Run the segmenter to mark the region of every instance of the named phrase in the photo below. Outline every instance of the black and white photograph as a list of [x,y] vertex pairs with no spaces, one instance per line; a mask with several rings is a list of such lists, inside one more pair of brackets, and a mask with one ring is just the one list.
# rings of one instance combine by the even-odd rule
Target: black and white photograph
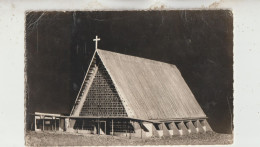
[[25,16],[25,129],[25,144],[29,146],[113,146],[118,145],[122,146],[151,145],[228,145],[233,143],[233,99],[233,14],[231,10],[187,10],[144,11],[26,11]]
[[35,146],[228,146],[233,147],[260,146],[259,138],[260,126],[260,63],[260,44],[259,40],[260,29],[259,8],[260,1],[230,0],[130,0],[79,0],[75,1],[67,0],[25,0],[21,1],[13,0],[0,1],[0,99],[0,146],[6,147]]

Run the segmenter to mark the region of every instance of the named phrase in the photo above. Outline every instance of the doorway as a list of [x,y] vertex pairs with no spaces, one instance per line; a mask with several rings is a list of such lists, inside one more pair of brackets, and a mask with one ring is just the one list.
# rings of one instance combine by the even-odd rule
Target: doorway
[[99,130],[101,135],[106,135],[107,133],[106,125],[106,121],[100,121],[100,130]]

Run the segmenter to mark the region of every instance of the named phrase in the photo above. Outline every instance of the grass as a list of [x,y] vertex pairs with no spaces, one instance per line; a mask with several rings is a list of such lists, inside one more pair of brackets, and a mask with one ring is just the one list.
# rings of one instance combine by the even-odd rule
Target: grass
[[113,136],[107,135],[80,134],[75,133],[59,132],[38,132],[30,131],[26,133],[25,138],[25,142],[27,146],[84,146],[118,146],[122,146],[133,145],[131,146],[140,145],[212,145],[229,144],[233,144],[233,134],[222,134],[211,132],[200,134],[194,134],[183,136],[174,136],[171,138],[145,138],[147,139],[133,138],[130,139],[126,137]]

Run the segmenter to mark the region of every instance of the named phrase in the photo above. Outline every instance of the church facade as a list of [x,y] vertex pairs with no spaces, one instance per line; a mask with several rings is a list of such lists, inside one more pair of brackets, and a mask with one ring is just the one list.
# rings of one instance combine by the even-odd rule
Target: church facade
[[193,133],[201,133],[212,130],[206,119],[207,118],[176,66],[166,63],[108,51],[96,49],[87,72],[84,79],[73,108],[70,115],[69,124],[67,130],[96,134],[119,135],[142,137],[160,136],[183,135]]
[[35,131],[48,130],[62,131],[95,134],[118,135],[143,138],[152,136],[157,137],[177,135],[186,135],[194,133],[204,133],[212,130],[207,121],[207,117],[201,108],[193,94],[186,83],[177,67],[174,65],[162,62],[133,56],[97,49],[97,41],[101,39],[96,37],[96,49],[81,86],[73,107],[69,116],[55,114],[35,113]]

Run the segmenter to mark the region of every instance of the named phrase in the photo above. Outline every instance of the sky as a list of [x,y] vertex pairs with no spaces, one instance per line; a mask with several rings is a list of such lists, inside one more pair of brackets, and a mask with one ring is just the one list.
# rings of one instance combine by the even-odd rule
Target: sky
[[208,121],[215,132],[226,133],[231,133],[231,129],[233,110],[233,17],[231,11],[223,10],[185,10],[178,11],[103,11],[81,12],[28,12],[26,16],[26,39],[26,53],[25,57],[27,82],[26,85],[26,104],[28,113],[41,112],[69,114],[74,103],[82,81],[94,52],[95,46],[93,40],[97,34],[101,39],[98,44],[98,48],[116,52],[165,62],[176,65],[205,113],[209,117]]

